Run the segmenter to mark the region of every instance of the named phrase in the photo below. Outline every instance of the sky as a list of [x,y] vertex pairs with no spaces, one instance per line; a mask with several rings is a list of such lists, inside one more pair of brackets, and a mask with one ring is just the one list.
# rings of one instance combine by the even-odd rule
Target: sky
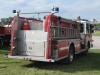
[[[86,19],[90,19],[90,20],[94,18],[98,20],[100,20],[100,0],[0,0],[0,18],[5,17],[13,16],[16,15],[12,13],[12,10],[21,10],[21,12],[33,12],[48,11],[52,11],[50,10],[54,7],[52,6],[59,7],[60,11],[59,10],[59,14],[56,14],[65,18],[75,19],[76,17],[81,16],[81,17]],[[32,14],[31,16],[33,16]]]

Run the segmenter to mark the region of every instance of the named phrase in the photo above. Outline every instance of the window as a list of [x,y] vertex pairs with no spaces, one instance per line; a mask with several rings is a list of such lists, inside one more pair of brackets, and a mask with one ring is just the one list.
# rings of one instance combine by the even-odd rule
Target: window
[[65,29],[63,28],[61,28],[61,36],[64,37],[65,37]]
[[94,29],[94,27],[91,23],[90,28],[90,32],[93,33],[94,31],[93,27]]
[[86,29],[87,33],[90,33],[90,24],[87,23],[86,25]]
[[80,32],[83,33],[84,31],[84,24],[82,22],[80,25]]

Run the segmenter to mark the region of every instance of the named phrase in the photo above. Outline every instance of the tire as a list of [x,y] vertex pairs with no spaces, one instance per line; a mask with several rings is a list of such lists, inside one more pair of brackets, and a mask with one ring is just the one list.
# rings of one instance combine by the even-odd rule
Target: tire
[[73,62],[75,55],[74,51],[74,47],[72,45],[69,49],[69,53],[67,62],[69,63],[69,64]]

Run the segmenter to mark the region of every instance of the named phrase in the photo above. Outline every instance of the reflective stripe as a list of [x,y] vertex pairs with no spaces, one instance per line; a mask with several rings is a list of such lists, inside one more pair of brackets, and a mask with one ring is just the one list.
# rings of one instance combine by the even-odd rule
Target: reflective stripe
[[63,47],[61,48],[58,49],[61,50],[69,49],[69,47]]
[[80,47],[80,44],[76,44],[78,45],[75,45],[75,47]]

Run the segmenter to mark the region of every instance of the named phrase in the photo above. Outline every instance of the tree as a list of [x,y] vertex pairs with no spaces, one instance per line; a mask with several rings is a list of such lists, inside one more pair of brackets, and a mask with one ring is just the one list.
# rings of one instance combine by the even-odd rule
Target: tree
[[10,18],[1,18],[0,26],[1,25],[7,25],[8,24],[9,25],[11,23],[12,19],[12,17],[8,17]]

